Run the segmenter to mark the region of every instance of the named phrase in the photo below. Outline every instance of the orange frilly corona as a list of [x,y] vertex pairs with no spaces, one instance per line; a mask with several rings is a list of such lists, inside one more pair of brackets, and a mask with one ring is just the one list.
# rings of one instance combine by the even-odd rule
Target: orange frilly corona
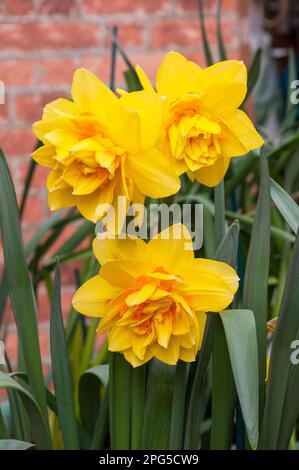
[[170,365],[176,364],[179,359],[188,362],[194,361],[197,353],[201,347],[207,312],[219,312],[226,308],[232,301],[238,286],[238,277],[234,269],[225,263],[206,259],[195,259],[190,234],[185,226],[177,224],[160,233],[147,243],[140,239],[127,239],[96,238],[93,243],[93,251],[101,266],[99,273],[80,287],[73,297],[73,307],[84,315],[101,318],[98,330],[99,334],[107,333],[109,350],[122,353],[134,367],[142,365],[154,357]]

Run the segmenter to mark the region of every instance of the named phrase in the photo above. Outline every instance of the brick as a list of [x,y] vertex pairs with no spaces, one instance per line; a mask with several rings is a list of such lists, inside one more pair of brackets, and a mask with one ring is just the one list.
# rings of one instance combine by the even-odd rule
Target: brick
[[63,85],[67,85],[71,88],[72,79],[74,72],[77,69],[74,58],[57,58],[53,59],[38,61],[37,64],[38,71],[37,76],[37,84],[44,86],[58,87]]
[[[38,295],[37,300],[37,306],[38,318],[39,322],[46,322],[50,320],[50,303],[48,295],[45,291],[43,285]],[[66,319],[68,315],[71,308],[73,295],[76,289],[74,286],[70,291],[65,291],[64,287],[62,287],[61,304],[63,318]]]
[[16,114],[18,119],[23,121],[27,121],[31,123],[37,120],[41,119],[44,106],[48,103],[60,97],[66,97],[66,93],[59,91],[55,92],[54,90],[53,92],[43,93],[39,94],[29,93],[16,96],[15,100],[15,104]]
[[7,15],[15,15],[20,16],[29,15],[33,13],[34,13],[34,4],[33,0],[2,0],[0,6],[0,14]]
[[154,23],[152,27],[152,43],[153,47],[162,47],[167,48],[171,47],[188,46],[198,47],[200,40],[200,33],[197,19],[192,20],[161,20]]
[[[97,75],[104,83],[108,84],[110,77],[111,57],[107,55],[98,57],[94,56],[85,55],[80,57],[79,58],[78,67],[82,67],[86,68]],[[118,60],[117,64],[118,64],[122,61]],[[117,66],[117,74],[118,72],[118,65]]]
[[40,195],[28,195],[23,216],[23,219],[24,223],[41,223],[44,218],[45,214],[45,209],[44,202],[40,197]]
[[165,13],[171,11],[171,0],[115,0],[111,1],[105,0],[81,0],[81,7],[84,13],[88,13],[109,14],[130,13],[135,15],[137,13]]
[[100,26],[93,24],[89,24],[73,21],[68,22],[46,23],[3,24],[0,31],[0,50],[4,51],[13,50],[29,51],[59,49],[66,49],[70,48],[77,49],[96,47],[100,46]]
[[0,124],[5,123],[8,119],[8,105],[7,100],[5,103],[1,103],[0,101]]
[[41,0],[40,7],[39,5],[38,13],[48,15],[53,15],[57,14],[62,15],[71,15],[77,13],[77,6],[75,1],[73,0]]
[[[198,12],[198,0],[176,0],[175,5],[175,9],[177,13],[181,14],[194,12]],[[238,0],[223,0],[221,12],[238,11],[239,7],[240,7],[240,3],[245,3]],[[217,0],[205,0],[204,5],[204,13],[211,13],[216,11]]]
[[0,79],[4,82],[5,86],[29,86],[32,84],[33,76],[34,65],[32,61],[26,60],[13,60],[0,60]]
[[[17,359],[18,345],[18,336],[17,331],[10,331],[7,336],[5,343],[6,351],[8,356],[11,361],[15,361]],[[39,330],[38,336],[39,334],[39,342],[40,346],[41,354],[44,358],[48,357],[50,353],[49,342],[49,329],[44,327]]]
[[[155,79],[158,68],[165,55],[165,51],[158,51],[153,50],[140,54],[133,54],[130,58],[134,65],[140,65],[144,70],[151,80]],[[125,64],[123,68],[126,68]]]
[[[42,166],[41,165],[37,165],[35,169],[34,175],[30,187],[33,189],[44,189],[46,186],[47,177],[49,173],[50,169]],[[23,187],[30,162],[31,160],[29,156],[28,159],[24,160],[25,159],[17,159],[17,164],[19,165],[19,169],[20,179],[18,182],[18,186]]]
[[[6,346],[6,351],[9,358],[14,365],[17,358],[18,344],[18,335],[16,331],[10,331],[7,336],[5,344]],[[43,359],[48,358],[50,353],[49,336],[49,327],[42,326],[44,327],[38,331],[41,355]]]
[[27,155],[31,153],[33,149],[36,139],[31,129],[22,127],[23,128],[18,128],[4,129],[0,130],[0,145],[4,152],[6,156],[16,156]]
[[70,263],[63,264],[61,267],[61,282],[63,286],[74,286],[74,285],[76,281],[76,270],[79,269],[79,271],[82,267],[82,263],[79,259],[78,261],[74,261]]
[[5,347],[7,355],[10,360],[11,361],[16,360],[18,351],[18,338],[17,333],[16,331],[12,331],[7,334],[7,335],[5,343]]
[[[183,20],[180,19],[176,20],[167,20],[155,22],[152,27],[152,46],[157,47],[169,48],[176,47],[190,47],[197,48],[202,42],[201,36],[197,20]],[[236,25],[234,21],[227,19],[222,21],[222,31],[224,42],[230,45],[234,43],[236,39]],[[215,18],[207,18],[206,23],[207,33],[210,44],[216,44],[217,40]]]
[[[118,24],[118,38],[123,47],[132,47],[136,48],[144,45],[145,39],[145,33],[143,25],[134,23],[135,24]],[[108,25],[108,30],[106,34],[104,43],[106,48],[111,46],[111,30],[113,25]]]

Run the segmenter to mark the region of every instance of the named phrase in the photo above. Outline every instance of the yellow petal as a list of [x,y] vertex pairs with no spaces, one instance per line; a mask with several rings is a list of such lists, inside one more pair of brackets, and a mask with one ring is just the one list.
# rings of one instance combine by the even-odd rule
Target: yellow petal
[[56,116],[68,116],[77,115],[79,111],[79,108],[72,102],[64,98],[59,98],[47,104],[44,109],[43,114],[43,119],[54,119],[58,117]]
[[138,91],[129,93],[121,97],[120,102],[138,111],[140,118],[141,144],[143,149],[148,149],[154,146],[160,134],[165,110],[165,104],[159,95],[155,93],[151,93],[147,91]]
[[221,150],[223,155],[229,157],[240,156],[263,145],[264,142],[261,136],[257,132],[248,116],[242,110],[237,110],[231,115],[222,119],[225,126],[222,133]]
[[180,347],[179,359],[186,362],[191,362],[195,361],[197,353],[197,349],[196,347],[186,348]]
[[129,307],[130,306],[138,305],[144,302],[153,294],[157,287],[158,286],[154,283],[147,283],[141,288],[139,290],[128,295],[126,299],[126,303]]
[[157,316],[154,317],[154,322],[156,334],[158,342],[162,347],[166,348],[168,347],[172,332],[172,316],[169,314],[163,315],[163,319],[159,319],[159,315]]
[[234,268],[227,264],[223,262],[207,259],[199,258],[194,260],[193,266],[196,270],[204,272],[209,272],[221,277],[227,284],[234,294],[238,288],[239,278]]
[[153,149],[129,155],[126,162],[126,167],[128,174],[136,185],[141,193],[154,198],[165,197],[177,193],[180,188],[180,180],[171,167],[168,158],[161,153],[158,149],[154,148]]
[[125,327],[120,327],[116,325],[111,330],[108,336],[108,349],[111,351],[116,351],[120,352],[131,347],[132,345],[132,332],[131,328]]
[[76,205],[76,199],[72,194],[72,188],[70,187],[71,188],[61,189],[56,190],[58,191],[49,192],[48,195],[48,204],[50,208],[52,211],[67,207],[70,207]]
[[77,132],[72,130],[66,129],[55,129],[45,134],[45,137],[52,145],[68,150],[79,142],[80,136],[81,135]]
[[144,203],[145,201],[145,197],[143,193],[134,185],[133,189],[132,200],[132,205],[135,205],[134,210],[134,218],[135,224],[137,227],[141,227],[143,222],[145,209]]
[[107,232],[105,236],[103,233],[103,238],[95,238],[93,242],[93,251],[95,256],[101,265],[110,260],[117,259],[127,258],[132,259],[140,259],[144,258],[144,253],[146,249],[146,243],[138,237],[133,239],[129,238],[122,239],[108,238],[112,235]]
[[212,260],[194,260],[193,267],[181,272],[181,276],[187,285],[182,288],[182,293],[190,299],[191,305],[194,310],[205,312],[218,312],[226,308],[232,301],[235,293],[238,287],[238,277],[235,271],[230,267]]
[[126,359],[133,367],[137,367],[142,365],[152,359],[153,355],[154,354],[150,352],[148,349],[143,359],[142,360],[137,357],[131,349],[128,349],[123,352]]
[[91,72],[83,68],[77,70],[74,74],[72,88],[72,96],[76,105],[80,108],[81,112],[94,114],[98,116],[106,122],[108,120],[109,108],[117,99],[113,92],[100,80]]
[[181,309],[181,310],[175,317],[173,321],[173,323],[172,334],[177,335],[182,335],[188,333],[190,330],[190,324],[188,315]]
[[247,89],[247,71],[243,62],[234,60],[226,60],[208,67],[201,72],[201,91],[203,92],[202,103],[203,107],[215,116],[225,116],[230,114],[238,108],[242,103],[246,95]]
[[154,93],[155,92],[153,87],[149,79],[143,70],[139,65],[136,65],[135,69],[138,77],[142,86],[145,91],[152,92]]
[[55,159],[54,161],[55,153],[55,149],[53,146],[49,145],[45,145],[40,147],[31,154],[32,158],[38,163],[45,167],[52,168],[55,166]]
[[61,170],[52,170],[49,174],[47,180],[47,188],[49,192],[55,191],[59,189],[64,189],[69,188],[69,184],[65,182],[62,178],[62,174]]
[[180,346],[176,338],[178,338],[173,336],[172,336],[170,340],[167,348],[165,348],[156,343],[150,346],[150,350],[154,355],[156,357],[161,361],[165,363],[170,365],[174,365],[177,363],[179,356]]
[[[87,195],[79,196],[75,196],[76,202],[78,209],[85,218],[95,223],[101,218],[97,213],[97,209],[100,204],[105,204],[101,197],[102,191],[100,187],[99,189],[92,193]],[[108,205],[110,203],[107,201]]]
[[155,269],[155,264],[150,261],[140,261],[132,259],[121,259],[108,261],[101,267],[100,273],[107,281],[113,285],[124,287],[131,287],[133,283],[137,277],[142,275]]
[[179,274],[182,269],[186,268],[193,263],[194,258],[194,254],[192,246],[192,240],[189,232],[185,226],[180,224],[176,224],[166,229],[154,237],[147,245],[147,258],[155,262],[157,266],[161,266],[168,272],[172,274]]
[[121,103],[122,98],[109,107],[109,126],[108,128],[114,143],[120,147],[130,152],[138,152],[141,148],[141,140],[140,117],[137,111]]
[[200,81],[201,71],[200,67],[192,62],[188,61],[185,57],[178,53],[172,51],[172,52],[167,53],[160,66],[157,75],[156,87],[159,94],[166,96],[171,101],[183,96],[191,92],[196,93],[200,92]]
[[[107,178],[107,171],[103,169],[100,169],[94,173],[88,175],[84,175],[81,171],[77,180],[73,184],[73,194],[78,196],[83,195],[88,195],[96,191],[103,183]],[[64,179],[66,179],[65,174],[64,175]]]
[[113,298],[118,294],[119,290],[113,286],[112,286],[104,279],[100,275],[96,275],[83,284],[76,292],[73,297],[72,302],[74,309],[82,314],[94,317],[100,317],[104,315],[107,308],[107,301]]
[[[192,178],[195,178],[199,182],[209,187],[213,187],[217,185],[221,182],[227,171],[231,159],[223,156],[219,156],[213,165],[207,166],[208,167],[203,167],[196,171],[191,174]],[[189,176],[189,171],[188,174]]]

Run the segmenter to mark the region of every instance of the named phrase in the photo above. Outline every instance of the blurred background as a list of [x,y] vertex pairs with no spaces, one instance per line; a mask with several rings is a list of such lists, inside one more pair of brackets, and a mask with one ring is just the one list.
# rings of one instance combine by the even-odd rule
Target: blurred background
[[[0,80],[5,84],[5,103],[0,105],[0,145],[6,154],[19,199],[21,195],[35,139],[31,129],[32,123],[40,118],[45,104],[61,96],[69,97],[73,71],[79,67],[85,67],[96,73],[106,84],[110,83],[111,55],[111,29],[117,25],[119,41],[133,64],[140,64],[153,81],[159,64],[166,52],[172,49],[182,53],[202,66],[206,65],[204,59],[197,0],[0,0]],[[255,116],[257,123],[267,129],[267,134],[275,139],[280,117],[285,112],[288,89],[288,64],[291,50],[297,64],[299,48],[299,2],[295,0],[222,0],[222,31],[228,58],[243,60],[249,66],[257,49],[263,49],[261,71],[254,95],[248,105],[249,113]],[[41,222],[49,217],[46,184],[47,170],[38,166],[31,185],[23,218],[23,236],[25,243],[33,236]],[[40,282],[38,289],[40,339],[46,368],[49,361],[48,334],[49,304],[45,286]],[[218,57],[216,22],[216,0],[204,0],[204,13],[208,39],[214,58]],[[63,311],[68,311],[74,290],[76,262],[63,265],[62,274],[63,296]],[[8,355],[12,358],[16,357],[17,340],[14,325],[9,325],[6,343]],[[76,224],[71,224],[63,231],[48,252],[50,256],[69,237]],[[127,66],[118,54],[115,79],[117,87],[124,84],[123,73]],[[1,251],[0,264],[4,264]],[[254,104],[259,103],[257,111]]]

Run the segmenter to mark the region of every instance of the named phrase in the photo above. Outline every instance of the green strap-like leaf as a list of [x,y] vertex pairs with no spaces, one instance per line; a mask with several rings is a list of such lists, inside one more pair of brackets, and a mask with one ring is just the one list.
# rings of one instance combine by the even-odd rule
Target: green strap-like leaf
[[219,56],[221,60],[226,60],[227,56],[223,39],[221,28],[221,13],[222,1],[224,0],[217,0],[216,12],[217,22],[217,36],[218,44]]
[[248,75],[247,88],[247,92],[245,100],[246,101],[251,94],[254,87],[258,79],[260,73],[261,65],[262,53],[262,49],[258,48],[256,51],[249,69]]
[[271,178],[270,183],[271,196],[276,206],[280,212],[283,217],[289,225],[295,234],[298,232],[299,224],[299,207],[295,202],[283,188]]
[[[236,398],[235,386],[223,327],[220,318],[214,314],[208,315],[213,322],[212,375],[212,420],[211,443],[211,449],[229,449],[231,445],[232,435],[232,427],[233,423]],[[228,233],[230,234],[229,238],[223,238],[216,253],[216,259],[225,262],[235,268],[237,263],[238,246],[239,244],[238,230],[230,230]],[[220,200],[215,199],[215,215],[217,223],[217,214],[221,218],[224,230],[224,185],[222,184]],[[217,205],[220,205],[221,210],[217,212]],[[238,222],[236,226],[238,229]]]
[[298,297],[299,275],[299,234],[297,234],[296,240],[293,251],[292,258],[288,273],[274,337],[271,355],[265,410],[259,446],[260,449],[276,449],[278,445],[279,435],[282,432],[281,427],[286,397],[293,393],[297,393],[297,389],[291,390],[292,383],[295,378],[290,376],[291,362],[290,358],[291,354],[291,343],[297,338],[299,326],[299,304]]
[[127,362],[122,354],[118,353],[109,353],[109,422],[110,428],[111,448],[114,450],[126,450],[130,448],[131,426],[131,378],[132,366]]
[[182,449],[183,443],[184,424],[185,412],[185,405],[187,382],[188,380],[189,364],[183,361],[179,361],[176,366],[172,404],[171,421],[170,434],[169,445],[169,449],[177,450]]
[[148,380],[144,416],[144,421],[142,443],[142,449],[152,450],[155,449],[169,449],[170,426],[172,406],[173,388],[176,368],[165,364],[155,359],[151,362]]
[[270,250],[270,196],[268,160],[262,150],[260,160],[261,177],[258,200],[251,238],[246,267],[244,282],[243,306],[253,311],[255,318],[257,333],[259,360],[259,382],[260,392],[259,396],[260,412],[260,418],[262,417],[264,405],[265,395],[266,361],[266,328],[268,308],[268,284],[269,272]]
[[0,451],[3,450],[27,450],[35,446],[34,445],[34,444],[27,442],[18,440],[10,439],[2,439],[4,440],[0,440]]
[[207,65],[209,66],[213,64],[213,59],[212,55],[207,36],[206,31],[205,25],[204,10],[204,0],[198,0],[199,16],[200,23],[200,27],[204,51]]
[[[27,267],[22,239],[17,202],[12,180],[9,171],[3,152],[0,149],[0,221],[2,236],[5,267],[10,296],[19,337],[26,366],[29,382],[35,397],[44,416],[45,422],[48,422],[46,399],[43,382],[42,368],[39,345],[37,328],[35,304],[31,282]],[[47,436],[43,436],[45,446],[52,447],[49,432]]]
[[48,424],[44,417],[36,400],[32,394],[25,388],[13,379],[12,374],[5,373],[0,371],[0,388],[12,389],[18,392],[23,402],[29,417],[31,423],[31,427],[33,435],[37,444],[39,449],[51,449],[51,442],[50,437],[48,434]]
[[210,314],[215,316],[213,323],[212,379],[212,418],[211,439],[210,450],[227,450],[231,449],[234,416],[234,412],[236,403],[236,393],[235,386],[229,354],[225,335],[222,323],[217,314]]
[[96,366],[87,370],[81,375],[79,383],[79,394],[80,414],[82,423],[91,436],[93,435],[101,405],[101,398],[105,389],[107,389],[109,374],[108,364]]
[[67,350],[61,308],[61,287],[60,270],[58,262],[57,262],[51,310],[50,331],[51,356],[52,362],[52,368],[58,412],[62,437],[64,442],[65,449],[79,449],[79,442],[75,414],[75,410],[73,394],[73,389]]
[[144,411],[144,407],[146,396],[146,366],[143,366],[132,369],[132,399],[131,422],[131,447],[133,450],[137,450],[141,448],[141,442],[143,425]]
[[[187,411],[186,427],[184,443],[184,448],[189,449],[197,449],[199,445],[201,428],[200,430],[202,414],[202,399],[201,392],[204,379],[210,359],[212,349],[213,329],[215,314],[209,314],[207,319],[202,346],[202,347],[198,355],[195,374],[191,390]],[[227,230],[224,237],[219,246],[216,253],[215,258],[220,261],[224,261],[233,266],[236,264],[239,235],[239,224],[236,220]]]
[[230,357],[232,369],[244,420],[249,441],[253,449],[257,448],[258,441],[259,417],[259,403],[258,365],[257,342],[256,329],[254,315],[250,310],[227,310],[220,313],[220,315],[223,325]]

